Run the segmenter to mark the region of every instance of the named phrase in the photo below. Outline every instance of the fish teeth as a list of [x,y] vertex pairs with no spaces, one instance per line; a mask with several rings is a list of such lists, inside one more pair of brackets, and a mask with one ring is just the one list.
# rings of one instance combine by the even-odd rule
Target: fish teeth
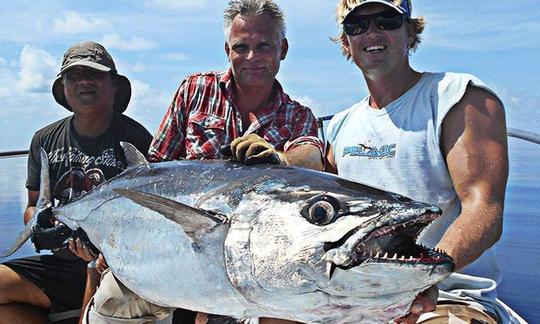
[[392,258],[393,260],[397,260],[398,255],[397,254],[396,252]]
[[329,281],[330,279],[331,281],[335,268],[335,264],[331,263],[333,262],[328,262],[326,268],[326,275]]
[[385,259],[389,258],[388,257],[388,252],[386,252],[383,257]]
[[380,258],[380,252],[378,251],[375,256],[375,258]]

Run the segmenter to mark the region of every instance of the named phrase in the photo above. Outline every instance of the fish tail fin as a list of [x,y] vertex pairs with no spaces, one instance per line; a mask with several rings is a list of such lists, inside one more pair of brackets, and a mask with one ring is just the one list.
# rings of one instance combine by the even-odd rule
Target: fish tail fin
[[32,225],[31,222],[28,222],[23,230],[23,231],[20,232],[12,246],[0,252],[0,258],[4,258],[9,256],[16,252],[31,236],[32,234],[33,223]]
[[52,198],[50,190],[49,173],[49,166],[47,154],[42,147],[40,153],[41,170],[40,177],[40,190],[38,200],[33,214],[31,218],[26,224],[24,229],[20,232],[12,246],[0,252],[0,258],[4,258],[9,256],[16,252],[33,234],[34,225],[36,224],[40,213],[45,210],[52,207]]

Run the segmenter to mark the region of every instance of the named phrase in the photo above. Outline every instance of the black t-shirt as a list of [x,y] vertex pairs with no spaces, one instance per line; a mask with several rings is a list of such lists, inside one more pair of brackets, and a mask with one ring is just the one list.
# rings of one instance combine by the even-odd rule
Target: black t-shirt
[[42,128],[34,134],[31,144],[28,160],[28,175],[25,187],[30,190],[39,191],[41,166],[39,148],[42,147],[47,153],[49,161],[50,187],[53,196],[61,205],[87,192],[94,187],[122,172],[126,167],[126,160],[119,142],[123,141],[131,143],[146,156],[152,137],[149,132],[141,125],[129,117],[120,114],[115,116],[111,124],[104,134],[96,138],[84,138],[78,135],[73,126],[73,115]]

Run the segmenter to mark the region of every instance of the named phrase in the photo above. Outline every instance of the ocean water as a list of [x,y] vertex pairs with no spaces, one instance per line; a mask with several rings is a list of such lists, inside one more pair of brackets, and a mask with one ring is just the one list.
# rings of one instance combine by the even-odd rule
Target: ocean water
[[[512,138],[509,141],[510,163],[510,175],[507,190],[503,237],[496,247],[504,278],[499,290],[499,298],[521,315],[525,319],[531,323],[540,323],[540,214],[538,210],[540,206],[540,146]],[[24,185],[26,174],[26,157],[21,157],[7,159],[0,159],[0,248],[5,248],[11,244],[23,227],[22,220],[22,215],[26,202],[26,191]],[[30,255],[34,253],[31,245],[27,242],[13,257]]]

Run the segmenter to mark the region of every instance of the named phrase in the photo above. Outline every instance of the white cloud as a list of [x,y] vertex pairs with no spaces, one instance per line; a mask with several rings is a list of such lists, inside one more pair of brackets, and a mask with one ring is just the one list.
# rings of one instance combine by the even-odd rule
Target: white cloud
[[186,61],[188,58],[186,54],[182,52],[172,52],[165,54],[163,57],[166,59],[170,61]]
[[150,41],[140,37],[133,36],[128,40],[122,38],[116,34],[108,34],[103,37],[101,43],[107,48],[113,49],[118,49],[126,51],[135,51],[148,50],[156,47],[156,44]]
[[8,63],[4,58],[0,57],[0,82],[3,86],[0,87],[0,98],[2,97],[6,97],[9,95],[9,91],[8,87],[12,79],[11,75],[10,77],[10,72],[7,65]]
[[291,95],[292,99],[297,101],[303,105],[309,107],[312,111],[314,115],[318,117],[323,115],[324,113],[324,109],[323,105],[319,101],[312,98],[308,96],[299,96]]
[[147,67],[144,63],[140,62],[133,62],[129,60],[126,60],[124,56],[122,55],[114,55],[113,58],[116,64],[116,66],[118,73],[125,75],[134,72],[142,72],[146,71]]
[[495,86],[494,88],[504,104],[506,113],[507,126],[511,128],[516,128],[531,131],[538,131],[538,123],[540,119],[539,109],[540,105],[540,94],[526,91],[516,91],[516,90],[503,87],[499,87]]
[[131,80],[132,88],[132,100],[139,100],[143,99],[151,92],[151,88],[150,85],[136,79]]
[[139,63],[135,63],[131,68],[131,71],[136,72],[141,72],[145,71],[146,67],[143,63],[137,62]]
[[4,97],[8,97],[10,94],[10,85],[12,85],[14,79],[9,70],[5,69],[0,65],[0,84],[3,86],[0,86],[0,98]]
[[152,88],[152,86],[136,79],[130,79],[132,90],[132,95],[127,114],[145,126],[152,133],[156,131],[163,117],[171,99],[171,94]]
[[146,0],[145,3],[146,5],[160,8],[177,10],[180,9],[199,8],[203,8],[209,4],[209,0]]
[[61,34],[73,34],[94,33],[97,31],[103,31],[111,28],[112,24],[105,20],[100,18],[95,18],[87,19],[81,16],[79,13],[71,11],[66,11],[63,18],[55,18],[53,26],[53,32]]
[[56,74],[56,69],[57,62],[50,54],[43,50],[29,45],[25,45],[22,50],[20,56],[20,62],[19,79],[17,85],[18,90],[28,92],[48,92]]

